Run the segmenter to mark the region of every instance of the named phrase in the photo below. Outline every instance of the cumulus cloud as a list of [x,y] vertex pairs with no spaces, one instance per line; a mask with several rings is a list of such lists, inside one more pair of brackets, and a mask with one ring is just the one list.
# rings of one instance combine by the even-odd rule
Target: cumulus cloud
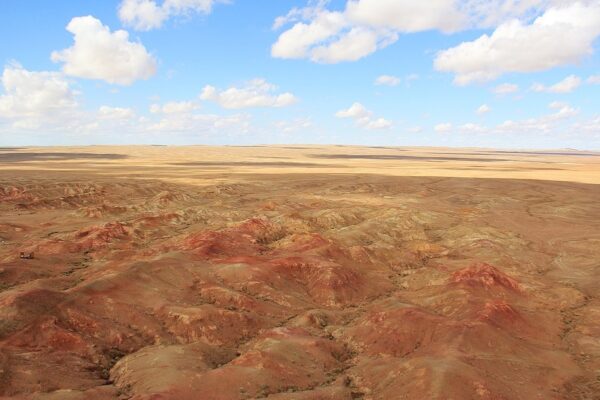
[[65,137],[92,134],[107,134],[140,135],[144,138],[162,134],[209,135],[234,135],[246,133],[251,129],[251,117],[246,114],[225,115],[196,113],[198,105],[192,101],[169,102],[158,106],[158,112],[145,116],[138,116],[134,108],[103,105],[96,109],[87,111],[82,108],[78,99],[79,95],[61,72],[31,71],[14,62],[5,67],[1,75],[0,98],[0,134],[57,134]]
[[[303,8],[294,8],[286,15],[278,17],[272,27],[277,30],[291,25],[281,33],[277,41],[272,47],[272,56],[279,58],[308,59],[314,62],[333,63],[358,60],[397,41],[399,35],[432,30],[450,33],[473,28],[491,28],[515,18],[528,21],[550,7],[573,4],[575,0],[525,0],[521,1],[507,0],[431,0],[424,2],[409,0],[347,0],[344,8],[340,10],[330,10],[328,0],[312,0]],[[593,0],[589,0],[584,4],[593,4]]]
[[334,115],[339,118],[352,118],[356,119],[364,117],[370,115],[369,111],[360,103],[355,103],[348,109],[339,111]]
[[407,32],[416,32],[433,29],[439,29],[446,32],[454,31],[460,24],[460,14],[453,9],[452,1],[444,0],[431,0],[425,4],[407,0],[349,0],[344,11],[331,11],[325,8],[327,2],[320,1],[302,9],[295,8],[286,16],[277,18],[273,28],[278,29],[292,22],[293,26],[281,33],[271,52],[273,57],[291,59],[309,59],[314,62],[325,63],[336,63],[346,61],[355,61],[386,47],[397,41],[400,33]]
[[0,97],[0,118],[10,119],[27,118],[36,118],[54,115],[65,110],[70,110],[77,107],[76,93],[61,73],[44,71],[40,72],[29,71],[15,62],[5,67],[1,78],[3,93]]
[[91,16],[73,18],[66,29],[74,35],[74,43],[72,47],[52,53],[51,57],[53,61],[63,63],[63,72],[67,75],[81,78],[103,80],[112,84],[129,85],[137,80],[151,78],[156,72],[156,61],[141,43],[129,41],[129,33],[123,30],[112,31],[99,20]]
[[587,121],[575,123],[571,129],[575,132],[582,133],[586,135],[586,140],[590,136],[600,138],[600,116]]
[[379,37],[372,31],[360,28],[351,29],[343,34],[339,34],[350,25],[343,13],[320,10],[310,22],[299,22],[281,34],[276,42],[272,47],[271,51],[272,57],[287,59],[298,59],[307,58],[315,62],[332,63],[343,61],[354,61],[369,54],[384,44],[379,42]]
[[556,110],[555,114],[551,114],[551,118],[555,119],[559,119],[570,118],[577,115],[579,111],[571,106],[567,103],[561,102],[553,102],[549,104],[549,108]]
[[247,114],[226,115],[187,113],[169,114],[164,115],[158,120],[148,120],[143,123],[143,132],[164,133],[191,133],[195,134],[216,133],[222,134],[227,130],[237,133],[246,133],[250,128],[250,118]]
[[[119,131],[134,135],[140,134],[145,137],[157,135],[184,135],[203,136],[215,134],[220,136],[227,135],[235,135],[247,133],[251,128],[251,116],[247,114],[223,115],[202,113],[198,112],[199,106],[195,101],[174,101],[161,104],[153,104],[150,108],[150,115],[131,118],[117,127]],[[100,126],[97,130],[106,130],[107,126]]]
[[367,109],[360,103],[356,102],[348,109],[338,111],[335,115],[338,118],[346,118],[353,119],[357,125],[365,129],[372,130],[380,130],[392,128],[392,122],[383,118],[374,118],[372,112]]
[[98,111],[98,116],[103,119],[122,120],[127,120],[131,119],[135,117],[135,111],[131,108],[113,107],[104,105],[100,107]]
[[401,79],[395,76],[387,75],[381,75],[375,80],[375,84],[379,86],[397,86],[401,83]]
[[477,39],[440,52],[435,59],[435,68],[439,71],[455,73],[455,83],[461,85],[492,80],[506,73],[513,72],[536,72],[563,65],[574,64],[593,53],[593,42],[600,34],[600,4],[596,2],[585,3],[577,2],[569,5],[551,7],[530,24],[516,19],[503,23],[490,35],[486,34]]
[[461,125],[458,127],[458,131],[462,133],[482,133],[486,130],[484,126],[478,124],[472,123],[468,123]]
[[167,114],[176,114],[187,113],[199,108],[199,105],[192,101],[181,101],[179,102],[169,102],[162,105],[156,104],[151,105],[150,109],[151,113],[156,114],[160,113]]
[[376,118],[378,119],[371,120],[365,127],[366,129],[373,130],[379,130],[388,129],[392,127],[392,122],[383,118]]
[[[507,120],[493,127],[485,127],[481,126],[471,127],[470,132],[494,134],[519,134],[523,135],[540,134],[554,134],[567,131],[571,129],[569,126],[573,118],[579,114],[579,110],[574,108],[567,103],[559,102],[553,102],[548,105],[549,109],[553,110],[552,113],[522,120]],[[469,123],[460,127],[463,133],[470,129],[465,129]]]
[[289,23],[295,23],[292,27],[284,31],[272,47],[272,56],[277,58],[298,59],[306,58],[319,63],[336,63],[346,61],[355,61],[386,47],[397,41],[400,32],[414,32],[431,29],[453,30],[456,21],[448,13],[458,14],[451,10],[451,2],[444,0],[431,0],[436,4],[422,4],[407,0],[352,0],[347,3],[345,11],[330,11],[325,8],[327,2],[320,1],[302,9],[295,8],[286,16],[277,18],[273,28],[278,29]]
[[123,0],[118,7],[118,14],[122,23],[135,29],[145,31],[153,29],[160,28],[167,19],[176,16],[188,15],[196,13],[203,14],[209,14],[216,3],[225,2],[220,0],[165,0],[160,4],[153,0]]
[[313,127],[313,124],[310,118],[299,118],[291,120],[285,120],[277,121],[273,124],[276,129],[284,133],[291,133],[308,129]]
[[434,126],[434,131],[438,133],[446,133],[450,132],[453,128],[453,125],[450,123],[441,123]]
[[453,32],[462,28],[466,23],[465,18],[455,6],[454,1],[444,0],[429,0],[425,3],[412,0],[349,0],[346,7],[346,14],[351,21],[369,26],[394,29],[400,32],[417,32],[435,29],[445,32]]
[[600,75],[594,75],[589,77],[588,76],[587,82],[588,84],[599,85],[600,85]]
[[8,132],[12,134],[23,132],[34,134],[49,133],[56,133],[62,135],[86,134],[92,132],[114,132],[116,128],[134,129],[137,118],[134,110],[130,108],[115,107],[104,105],[93,111],[84,111],[78,101],[79,93],[72,88],[71,84],[61,72],[36,71],[29,71],[18,64],[14,63],[5,67],[2,76],[2,89],[0,96],[0,131]]
[[293,94],[288,92],[280,94],[274,94],[278,87],[273,85],[262,79],[254,79],[241,88],[231,87],[225,90],[221,90],[209,85],[204,87],[200,95],[201,99],[207,101],[214,101],[224,108],[231,109],[255,108],[264,107],[272,107],[277,108],[290,106],[297,102],[297,98]]
[[338,63],[344,61],[356,61],[374,52],[379,49],[384,48],[397,40],[397,35],[392,32],[379,32],[363,27],[354,27],[338,37],[334,40],[314,47],[311,52],[311,60],[322,63]]
[[556,133],[564,128],[563,121],[570,119],[578,113],[577,111],[569,106],[565,106],[554,113],[535,118],[530,118],[518,121],[507,120],[490,130],[493,133],[529,134],[539,133],[546,134]]
[[491,108],[486,104],[482,104],[476,111],[476,113],[480,115],[484,115],[490,112],[491,110]]
[[439,133],[447,133],[451,132],[459,134],[496,135],[532,135],[536,134],[551,135],[568,132],[576,132],[577,127],[589,127],[593,125],[593,122],[589,121],[583,123],[579,122],[573,122],[573,119],[579,114],[579,110],[564,102],[552,102],[547,106],[552,112],[540,116],[518,120],[506,120],[499,124],[492,126],[487,126],[470,122],[455,126],[450,123],[442,123],[435,126],[434,130]]
[[513,0],[464,0],[454,2],[463,15],[467,16],[471,26],[481,28],[486,28],[495,27],[509,20],[516,19],[531,20],[538,16],[550,7],[568,5],[580,1],[585,1],[590,3],[596,0],[521,0],[517,1]]
[[147,0],[123,0],[118,7],[118,14],[122,23],[137,30],[148,30],[161,27],[163,23],[168,17],[168,13],[161,7],[157,5],[155,1]]
[[563,80],[555,84],[548,87],[542,84],[537,83],[533,85],[531,89],[536,92],[557,93],[569,93],[573,91],[579,87],[582,82],[580,78],[574,75],[572,75],[567,77]]
[[492,89],[492,92],[499,95],[503,95],[515,93],[519,91],[519,86],[515,84],[505,83],[497,86]]
[[308,0],[308,7],[295,7],[290,10],[285,16],[280,16],[276,18],[273,24],[272,29],[277,30],[288,24],[314,19],[321,11],[325,9],[326,5],[331,1],[329,0]]

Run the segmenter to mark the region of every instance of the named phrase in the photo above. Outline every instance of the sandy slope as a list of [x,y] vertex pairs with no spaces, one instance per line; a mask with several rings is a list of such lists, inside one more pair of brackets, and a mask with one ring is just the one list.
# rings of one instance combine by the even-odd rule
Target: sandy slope
[[[0,149],[0,395],[9,398],[62,399],[599,399],[600,385],[600,154],[589,152],[514,152],[468,149],[426,149],[301,146],[241,147],[113,147]],[[35,260],[19,260],[19,251],[35,252]]]

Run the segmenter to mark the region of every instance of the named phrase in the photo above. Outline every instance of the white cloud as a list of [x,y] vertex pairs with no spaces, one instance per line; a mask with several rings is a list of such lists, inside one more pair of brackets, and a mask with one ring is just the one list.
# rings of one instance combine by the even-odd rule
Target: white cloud
[[130,131],[136,133],[161,135],[165,134],[203,136],[213,134],[217,134],[221,136],[230,136],[248,133],[251,128],[251,116],[247,114],[221,115],[215,114],[208,114],[196,112],[201,106],[194,101],[172,101],[162,104],[154,104],[150,106],[150,115],[146,117],[141,117],[138,122],[130,126]]
[[305,8],[294,8],[285,17],[278,17],[273,25],[274,29],[278,29],[289,23],[295,23],[292,27],[284,31],[273,45],[271,51],[272,57],[287,59],[309,59],[314,62],[323,63],[336,63],[346,61],[355,61],[389,45],[397,40],[397,34],[389,29],[378,28],[353,23],[344,12],[326,10],[325,6],[329,1],[320,0]]
[[243,114],[224,116],[221,115],[207,114],[183,113],[181,114],[166,114],[157,121],[151,120],[145,121],[142,127],[142,133],[146,132],[163,133],[191,133],[195,134],[212,133],[223,133],[223,129],[230,129],[238,133],[246,133],[250,128],[250,116]]
[[274,125],[276,129],[284,133],[291,133],[308,129],[313,127],[312,121],[308,118],[299,118],[294,120],[286,121],[275,121]]
[[373,130],[379,130],[388,129],[392,127],[392,122],[383,118],[376,118],[378,119],[368,121],[368,122],[365,126],[366,129]]
[[282,33],[272,47],[271,51],[272,57],[287,59],[295,59],[308,58],[314,61],[318,61],[314,53],[314,47],[328,40],[338,34],[343,28],[347,26],[347,22],[342,13],[323,11],[318,12],[313,18],[310,23],[298,22],[291,28]]
[[0,135],[25,135],[29,138],[50,134],[62,139],[79,141],[83,137],[98,134],[105,138],[118,132],[118,140],[122,140],[122,136],[131,136],[133,141],[144,141],[164,135],[174,138],[171,134],[195,137],[214,135],[219,137],[246,134],[251,130],[251,116],[247,114],[224,115],[210,114],[201,114],[194,111],[199,107],[192,101],[171,102],[160,106],[160,112],[146,116],[138,116],[133,108],[104,105],[96,109],[88,111],[82,109],[78,100],[79,95],[71,86],[69,82],[61,72],[29,71],[15,63],[6,66],[1,76],[0,97]]
[[454,1],[444,0],[429,0],[425,2],[410,0],[349,0],[346,7],[346,14],[350,20],[358,24],[396,30],[403,33],[412,32],[417,32],[435,29],[445,32],[455,32],[466,24],[465,17],[455,8]]
[[[455,2],[458,8],[469,19],[471,27],[486,28],[495,27],[507,21],[514,19],[531,20],[538,16],[551,6],[562,6],[571,4],[582,0],[484,0],[464,0],[459,2]],[[596,0],[583,0],[590,3]]]
[[211,85],[204,87],[200,96],[201,100],[214,101],[224,108],[231,109],[235,109],[265,107],[274,107],[276,108],[289,106],[297,102],[297,98],[291,93],[273,94],[278,88],[263,79],[254,79],[241,88],[232,87],[221,91]]
[[556,113],[551,115],[551,118],[557,119],[561,119],[570,118],[577,115],[579,112],[578,110],[572,107],[568,103],[560,102],[553,102],[549,104],[549,108],[554,109],[552,110],[557,110]]
[[549,104],[549,108],[555,111],[553,113],[517,121],[511,120],[507,120],[497,126],[489,128],[482,128],[482,132],[493,134],[516,134],[523,135],[542,134],[546,135],[563,133],[569,130],[568,124],[573,118],[579,114],[578,110],[563,102],[554,102]]
[[61,72],[29,71],[15,63],[6,66],[2,74],[0,94],[0,133],[16,134],[25,133],[32,135],[50,134],[78,138],[83,135],[96,134],[107,134],[140,135],[145,139],[154,134],[185,134],[192,135],[219,134],[239,134],[250,131],[250,116],[245,114],[231,115],[198,114],[193,112],[198,106],[193,102],[171,102],[160,106],[160,113],[140,118],[132,108],[103,105],[96,110],[84,111],[77,100],[79,96]]
[[288,24],[295,23],[301,21],[307,21],[315,18],[318,14],[324,10],[326,5],[331,1],[329,0],[309,0],[309,6],[301,8],[295,7],[291,10],[284,16],[280,16],[276,18],[272,27],[273,30],[277,30]]
[[587,83],[590,84],[596,85],[600,85],[600,75],[592,75],[594,76],[590,76],[587,80]]
[[145,31],[153,29],[160,28],[166,20],[174,16],[190,15],[194,13],[209,14],[215,4],[224,1],[216,0],[165,0],[159,5],[155,0],[122,0],[118,8],[118,14],[122,23],[135,29]]
[[593,54],[593,42],[600,34],[600,4],[593,2],[586,4],[578,2],[565,6],[552,7],[530,24],[515,19],[502,24],[490,35],[484,35],[473,41],[464,43],[439,53],[435,61],[435,68],[439,71],[455,73],[455,83],[461,85],[492,80],[505,73],[514,72],[532,72],[546,70],[554,67],[576,63],[586,56]]
[[378,50],[386,47],[397,40],[397,35],[392,32],[379,32],[363,27],[355,27],[334,39],[335,40],[315,46],[312,50],[311,55],[311,60],[321,63],[337,63],[345,61],[356,61]]
[[559,93],[569,93],[573,91],[579,87],[582,82],[580,78],[574,75],[572,75],[567,77],[563,80],[549,87],[543,85],[538,83],[534,84],[531,89],[536,92]]
[[161,7],[157,5],[155,1],[147,0],[123,0],[118,8],[118,14],[122,23],[137,30],[148,30],[161,27],[163,23],[168,17],[168,13]]
[[549,109],[553,110],[551,113],[522,120],[507,120],[495,126],[486,126],[470,122],[455,127],[450,123],[442,123],[435,126],[434,130],[439,133],[443,133],[454,132],[458,134],[519,135],[520,137],[529,136],[536,134],[557,136],[569,132],[580,133],[576,131],[577,127],[585,128],[593,130],[593,121],[589,121],[585,123],[578,122],[573,125],[573,120],[580,112],[565,102],[554,102],[549,104]]
[[0,97],[0,130],[7,130],[11,133],[27,132],[29,134],[37,134],[50,133],[62,135],[82,135],[92,132],[114,132],[117,127],[128,126],[135,121],[135,111],[130,108],[111,107],[105,105],[93,111],[84,111],[77,100],[78,94],[71,86],[62,73],[58,72],[36,71],[29,71],[15,63],[5,67],[2,77],[3,93]]
[[551,109],[560,109],[566,106],[568,106],[568,103],[557,101],[553,101],[555,102],[552,102],[547,106]]
[[362,104],[358,103],[354,103],[349,109],[339,111],[334,115],[339,118],[350,118],[357,119],[366,117],[370,115],[370,113]]
[[458,130],[462,133],[481,133],[485,132],[486,128],[478,124],[472,123],[467,123],[458,127]]
[[168,102],[163,105],[155,104],[151,105],[150,111],[155,114],[159,113],[168,114],[178,114],[190,112],[200,107],[199,105],[191,101],[182,101],[180,102]]
[[492,89],[492,92],[499,95],[503,95],[515,93],[519,91],[519,86],[515,84],[505,83],[499,85]]
[[66,110],[71,110],[77,107],[76,93],[62,74],[55,72],[40,72],[28,71],[18,64],[14,63],[5,67],[2,76],[3,93],[0,97],[0,118],[11,119],[19,119],[40,118],[55,115]]
[[397,86],[401,83],[401,79],[395,76],[387,75],[381,75],[376,79],[375,84],[379,86]]
[[358,126],[370,130],[380,130],[392,128],[392,122],[383,118],[373,118],[373,113],[365,108],[361,103],[356,102],[348,109],[338,111],[335,115],[338,118],[346,118],[353,119]]
[[64,50],[53,52],[51,57],[54,62],[63,62],[63,72],[68,75],[82,78],[103,80],[112,84],[129,85],[140,79],[148,79],[156,73],[156,60],[150,55],[142,44],[129,41],[129,34],[123,30],[112,32],[97,19],[91,16],[73,18],[66,29],[74,35],[74,42],[73,46]]
[[451,131],[453,127],[454,126],[450,123],[439,123],[441,124],[437,124],[434,128],[435,132],[440,133],[446,133]]
[[482,104],[476,111],[476,113],[480,115],[484,115],[490,112],[491,110],[491,108],[486,104]]
[[273,46],[271,53],[273,57],[289,59],[309,59],[314,62],[325,63],[335,63],[358,60],[397,41],[400,33],[438,29],[447,32],[456,30],[460,24],[460,14],[453,9],[451,0],[431,0],[426,3],[420,3],[409,0],[349,0],[344,11],[332,11],[325,9],[326,1],[320,1],[314,5],[301,9],[295,8],[286,16],[275,19],[274,28],[278,29],[289,23],[295,23],[292,27],[284,31]]
[[575,123],[572,128],[573,132],[582,133],[586,135],[586,138],[591,135],[593,137],[600,138],[600,116],[588,121]]
[[[490,28],[514,18],[529,20],[550,7],[573,3],[575,0],[460,0],[431,0],[424,2],[409,0],[347,0],[343,10],[328,10],[329,0],[312,0],[305,8],[293,8],[288,14],[275,19],[273,29],[280,29],[287,25],[292,25],[282,33],[272,48],[272,56],[279,58],[308,59],[314,62],[333,63],[358,60],[397,41],[399,35],[403,34],[434,30],[450,33],[473,28]],[[586,0],[591,3],[596,0]]]
[[98,111],[99,117],[104,119],[121,120],[127,120],[131,119],[135,117],[135,111],[130,108],[126,108],[105,106],[101,106]]

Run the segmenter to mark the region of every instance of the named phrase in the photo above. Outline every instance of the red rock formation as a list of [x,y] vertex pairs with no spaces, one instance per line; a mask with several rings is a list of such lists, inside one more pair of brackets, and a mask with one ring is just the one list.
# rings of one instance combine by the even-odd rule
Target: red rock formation
[[485,263],[479,263],[453,273],[451,277],[451,283],[460,284],[487,289],[501,288],[516,292],[521,292],[522,290],[519,284],[516,280],[501,272],[495,267]]
[[[507,400],[592,398],[599,357],[595,357],[597,330],[594,293],[595,239],[597,228],[589,218],[563,216],[552,219],[556,232],[542,234],[550,224],[529,215],[541,193],[552,194],[556,184],[538,187],[529,197],[513,194],[529,190],[531,184],[459,181],[452,185],[445,179],[337,178],[318,187],[298,176],[274,183],[248,177],[244,184],[191,187],[135,180],[53,185],[44,182],[16,188],[5,184],[0,197],[0,397],[33,400],[150,400],[223,400],[470,399]],[[579,187],[580,207],[592,214],[596,191]],[[34,260],[20,260],[17,255],[24,250],[37,252]],[[492,202],[509,192],[512,201]],[[291,181],[298,196],[289,196]],[[522,219],[504,218],[514,212]]]

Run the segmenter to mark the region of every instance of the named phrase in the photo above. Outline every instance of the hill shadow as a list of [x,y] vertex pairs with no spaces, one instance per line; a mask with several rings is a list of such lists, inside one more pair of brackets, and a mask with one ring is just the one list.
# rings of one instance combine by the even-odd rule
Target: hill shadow
[[460,155],[469,156],[478,156],[499,154],[500,155],[529,156],[563,156],[586,157],[599,157],[600,153],[568,152],[551,152],[519,151],[490,150],[489,150],[484,151],[476,152],[437,152],[436,154]]
[[399,161],[404,160],[423,161],[432,162],[453,161],[476,162],[502,162],[511,161],[513,160],[498,158],[475,158],[453,157],[423,156],[399,155],[383,155],[361,154],[313,154],[308,157],[323,159],[339,159],[346,160],[350,159],[363,160],[382,160]]
[[194,167],[266,167],[289,168],[345,168],[344,166],[331,164],[306,163],[298,162],[253,162],[249,161],[235,162],[205,161],[203,162],[193,162],[171,163],[170,165]]
[[80,160],[118,160],[128,158],[128,155],[118,154],[110,154],[78,153],[70,153],[54,152],[42,153],[20,152],[15,153],[0,153],[0,162],[19,162],[42,161],[57,161]]
[[530,155],[565,156],[588,157],[596,157],[600,156],[600,153],[571,152],[545,152],[539,151],[541,152],[529,151],[505,151],[499,150],[497,151],[486,151],[486,153],[493,154],[497,153],[498,154],[524,155]]
[[27,148],[21,147],[0,147],[0,151],[17,151],[26,149]]

